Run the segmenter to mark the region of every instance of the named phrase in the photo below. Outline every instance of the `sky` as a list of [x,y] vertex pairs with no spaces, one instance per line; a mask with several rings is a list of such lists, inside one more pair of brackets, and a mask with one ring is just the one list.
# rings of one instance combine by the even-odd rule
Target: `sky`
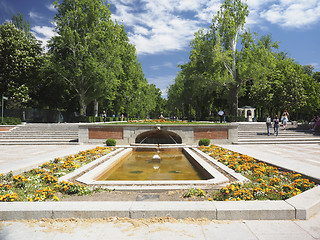
[[[166,92],[169,85],[174,83],[175,78],[180,69],[177,65],[187,63],[190,52],[190,42],[193,38],[195,32],[201,29],[206,29],[210,26],[213,17],[220,8],[222,0],[106,0],[110,5],[113,19],[124,25],[131,43],[136,46],[137,54],[146,78],[149,83],[153,83],[162,91],[163,97],[167,96]],[[298,63],[302,65],[314,65],[314,71],[320,71],[320,0],[244,0],[248,5],[250,13],[245,26],[252,32],[256,32],[260,36],[268,34],[272,36],[273,41],[280,42],[279,50],[285,52]],[[20,13],[30,22],[31,30],[39,40],[43,41],[43,45],[55,34],[53,21],[57,10],[53,7],[52,0],[0,0],[0,23],[10,20],[14,14]]]

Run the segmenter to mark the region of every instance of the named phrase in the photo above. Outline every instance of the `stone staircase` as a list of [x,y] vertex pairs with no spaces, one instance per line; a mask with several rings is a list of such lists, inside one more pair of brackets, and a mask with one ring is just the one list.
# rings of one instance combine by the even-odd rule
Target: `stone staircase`
[[270,128],[270,136],[267,135],[266,123],[262,122],[256,122],[252,123],[239,123],[238,132],[238,141],[232,144],[311,144],[315,143],[316,144],[320,144],[320,136],[315,135],[313,131],[305,130],[300,129],[297,125],[293,125],[290,123],[288,123],[287,130],[284,130],[282,126],[279,127],[279,133],[277,137],[273,133],[273,128]]
[[33,145],[31,144],[40,145],[53,145],[74,144],[78,144],[78,124],[62,123],[53,124],[39,123],[29,123],[25,124],[19,125],[10,131],[6,131],[0,132],[0,145]]

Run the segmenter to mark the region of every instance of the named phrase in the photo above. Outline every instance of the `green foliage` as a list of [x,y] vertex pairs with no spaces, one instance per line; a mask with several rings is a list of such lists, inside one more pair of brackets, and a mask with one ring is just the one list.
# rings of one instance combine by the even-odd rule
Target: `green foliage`
[[197,188],[190,188],[192,189],[188,189],[188,190],[184,195],[183,197],[185,198],[196,197],[203,197],[205,196],[205,192],[201,189]]
[[209,29],[196,32],[191,43],[190,61],[180,66],[181,70],[178,74],[173,85],[169,86],[167,106],[172,115],[178,115],[180,118],[194,116],[198,119],[206,119],[212,115],[211,122],[218,118],[217,112],[221,109],[225,109],[228,121],[246,121],[243,117],[237,116],[237,110],[240,100],[241,106],[250,105],[256,107],[259,111],[258,119],[262,119],[262,114],[277,114],[287,108],[290,112],[292,117],[310,119],[314,113],[320,110],[320,95],[316,93],[320,91],[320,74],[312,72],[313,66],[301,66],[288,57],[286,53],[278,52],[279,43],[272,40],[270,35],[258,37],[257,33],[252,33],[248,30],[242,30],[245,20],[249,13],[246,4],[238,0],[225,0],[216,16],[214,16],[212,24]]
[[[186,113],[186,115],[191,116],[194,110],[197,119],[205,119],[211,111],[214,115],[222,108],[227,109],[232,115],[237,116],[238,100],[242,88],[248,81],[255,81],[264,76],[272,62],[273,56],[268,47],[276,47],[276,44],[270,43],[269,38],[265,37],[260,41],[254,39],[249,30],[240,35],[240,33],[245,23],[245,19],[248,15],[247,5],[238,0],[225,0],[219,12],[213,19],[213,23],[207,31],[201,30],[195,33],[195,36],[191,43],[190,62],[181,66],[181,71],[178,75],[174,85],[171,85],[168,91],[168,105],[171,109],[176,108]],[[238,40],[241,35],[241,41]]]
[[135,47],[131,44],[125,31],[124,26],[112,21],[110,11],[103,1],[97,0],[76,0],[74,1],[58,1],[54,3],[59,13],[55,16],[56,30],[58,35],[52,38],[49,45],[49,49],[50,57],[48,62],[54,79],[56,75],[67,84],[67,88],[75,94],[79,102],[80,114],[85,116],[90,103],[94,102],[93,116],[99,112],[99,104],[103,109],[116,115],[123,114],[127,116],[145,116],[156,109],[156,98],[157,94],[152,94],[150,86],[145,78],[140,64],[137,57]]
[[100,98],[106,88],[112,89],[116,81],[115,74],[120,68],[120,60],[116,55],[117,47],[114,40],[117,34],[118,30],[111,19],[111,12],[101,1],[97,0],[90,1],[88,0],[77,0],[73,1],[55,2],[55,5],[58,9],[58,13],[55,18],[56,28],[58,35],[52,38],[49,45],[49,51],[54,72],[66,81],[75,91],[78,95],[81,115],[85,115],[87,106],[93,99]]
[[210,139],[206,138],[202,138],[204,139],[200,139],[198,143],[199,146],[209,146],[210,144]]
[[1,124],[6,125],[16,125],[21,124],[21,120],[20,118],[8,117],[4,117],[3,119],[3,123]]
[[116,146],[116,140],[114,139],[107,139],[106,142],[106,146]]
[[12,23],[5,23],[0,26],[0,92],[9,98],[9,107],[20,107],[27,104],[30,100],[30,96],[36,95],[39,88],[42,82],[40,79],[40,71],[43,64],[43,59],[41,45],[30,32],[28,35],[24,31],[19,29]]

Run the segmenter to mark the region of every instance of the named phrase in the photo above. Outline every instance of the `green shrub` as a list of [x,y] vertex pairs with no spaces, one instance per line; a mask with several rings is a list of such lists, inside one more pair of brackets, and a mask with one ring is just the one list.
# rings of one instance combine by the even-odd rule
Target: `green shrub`
[[198,145],[201,146],[209,146],[210,144],[210,139],[204,138],[205,139],[200,139]]
[[16,125],[21,124],[21,120],[20,118],[8,117],[4,117],[3,119],[3,123],[1,124],[8,125]]
[[98,116],[94,118],[94,121],[97,122],[103,122],[103,118],[100,116]]
[[116,146],[116,140],[114,139],[107,139],[106,141],[106,145],[109,146]]
[[113,121],[113,117],[106,117],[106,122],[112,122]]
[[75,118],[75,121],[78,122],[90,122],[90,119],[93,119],[87,116],[79,116]]

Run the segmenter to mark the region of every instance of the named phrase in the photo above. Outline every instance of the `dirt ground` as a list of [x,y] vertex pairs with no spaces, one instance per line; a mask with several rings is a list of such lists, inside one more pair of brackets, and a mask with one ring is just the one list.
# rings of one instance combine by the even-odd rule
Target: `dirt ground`
[[56,194],[60,201],[176,201],[205,200],[205,198],[184,198],[183,195],[188,190],[172,190],[168,191],[106,191],[95,193],[91,195],[79,196],[76,195],[72,196],[73,195],[64,196],[60,194]]

